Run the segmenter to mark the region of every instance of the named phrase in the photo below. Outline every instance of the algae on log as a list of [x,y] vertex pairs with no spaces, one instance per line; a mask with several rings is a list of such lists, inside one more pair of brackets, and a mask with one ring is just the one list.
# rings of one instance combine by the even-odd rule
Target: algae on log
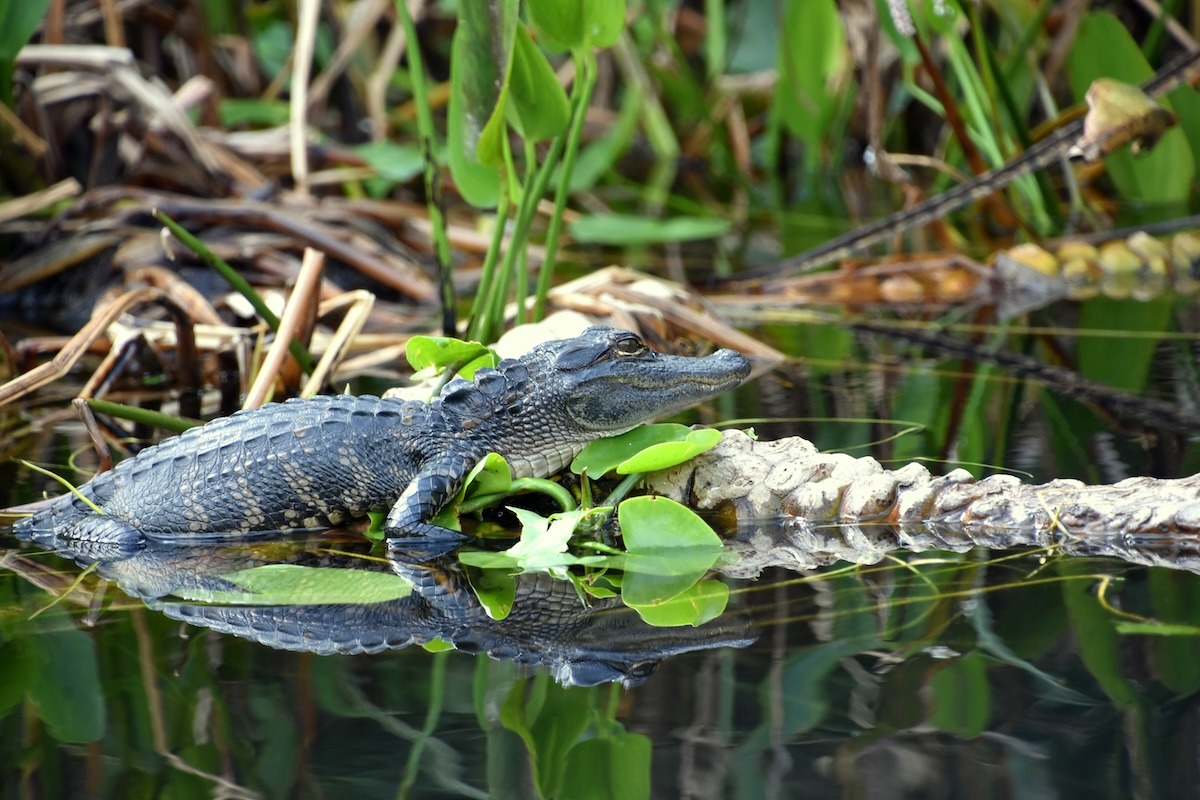
[[1200,476],[1171,480],[1132,478],[1110,485],[1089,485],[1077,480],[1057,480],[1041,485],[1024,484],[1013,475],[996,475],[978,481],[962,469],[937,477],[915,462],[896,470],[886,470],[873,458],[819,452],[812,443],[797,437],[768,442],[753,440],[741,431],[726,431],[717,447],[681,466],[648,476],[648,489],[699,509],[731,509],[736,515],[740,534],[729,544],[743,559],[723,571],[734,576],[751,576],[767,566],[809,569],[841,560],[874,564],[892,550],[967,550],[977,546],[998,549],[1037,547],[1072,555],[1111,556],[1139,564],[1200,571]]

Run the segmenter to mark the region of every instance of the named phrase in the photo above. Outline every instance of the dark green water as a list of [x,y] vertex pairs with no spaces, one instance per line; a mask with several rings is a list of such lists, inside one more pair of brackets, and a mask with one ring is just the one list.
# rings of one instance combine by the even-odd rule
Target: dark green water
[[[695,637],[654,668],[639,655],[634,685],[561,686],[563,650],[538,650],[521,637],[555,615],[545,610],[513,622],[504,647],[533,665],[451,651],[432,653],[418,646],[354,656],[286,652],[170,618],[74,563],[0,535],[0,797],[669,797],[1094,798],[1194,796],[1200,776],[1200,620],[1200,580],[1192,573],[1036,553],[901,553],[872,566],[839,565],[810,574],[771,569],[754,581],[734,581],[725,623],[738,626],[737,647],[712,647],[718,634]],[[917,363],[901,374],[801,369],[761,381],[708,418],[805,416],[815,421],[758,423],[762,438],[803,433],[822,446],[898,461],[941,453],[952,381]],[[1196,456],[1190,444],[1161,436],[1153,447],[1121,430],[1104,432],[1092,411],[1050,398],[1009,430],[1002,449],[1011,463],[1030,468],[1035,479],[1184,473]],[[843,421],[866,418],[923,421],[925,429],[867,450],[901,424]],[[472,650],[496,640],[475,628],[443,632]],[[31,495],[42,479],[9,471],[14,501]],[[254,558],[295,563],[295,549],[258,544]],[[352,614],[319,635],[350,636],[362,620]],[[55,439],[35,457],[62,463],[65,439]],[[180,562],[161,572],[175,584],[199,568]],[[297,610],[296,636],[320,638]],[[1063,430],[1080,430],[1075,445],[1063,444]],[[608,610],[618,623],[632,611]]]

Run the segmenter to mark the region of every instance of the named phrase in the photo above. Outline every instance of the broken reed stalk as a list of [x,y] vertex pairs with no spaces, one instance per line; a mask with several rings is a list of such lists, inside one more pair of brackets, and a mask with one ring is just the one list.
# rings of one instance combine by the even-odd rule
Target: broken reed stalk
[[[295,336],[309,310],[315,306],[315,295],[319,288],[324,262],[324,254],[310,248],[306,248],[297,282],[281,317],[275,339],[266,356],[243,405],[246,409],[257,408],[267,401],[274,386],[280,369],[292,345],[297,343]],[[306,372],[312,373],[314,369],[308,368]]]

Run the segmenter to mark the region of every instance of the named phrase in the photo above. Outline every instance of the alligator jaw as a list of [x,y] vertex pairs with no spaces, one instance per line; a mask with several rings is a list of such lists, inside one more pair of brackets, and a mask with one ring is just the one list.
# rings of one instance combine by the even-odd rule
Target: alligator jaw
[[645,357],[624,362],[610,362],[570,387],[565,403],[568,413],[580,427],[605,434],[623,432],[643,422],[673,414],[701,402],[714,398],[740,385],[750,373],[750,363],[744,356],[731,350],[721,350],[709,356],[701,358],[669,356],[648,352]]

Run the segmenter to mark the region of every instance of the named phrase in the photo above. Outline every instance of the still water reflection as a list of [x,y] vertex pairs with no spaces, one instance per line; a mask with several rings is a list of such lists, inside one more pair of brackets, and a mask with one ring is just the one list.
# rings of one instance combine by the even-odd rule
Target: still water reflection
[[[0,562],[0,750],[8,794],[35,796],[176,796],[551,797],[958,797],[1189,796],[1197,778],[1200,642],[1192,613],[1200,597],[1198,577],[1187,572],[1133,567],[1114,560],[1049,557],[1041,551],[895,554],[876,564],[806,573],[770,568],[756,581],[736,581],[727,615],[698,628],[652,628],[613,599],[582,604],[570,584],[539,575],[521,576],[510,616],[492,621],[469,588],[465,570],[452,556],[421,564],[374,558],[353,543],[328,538],[200,548],[161,545],[52,555],[7,541]],[[285,579],[256,585],[249,598],[247,574]],[[479,659],[405,645],[490,654]],[[343,602],[336,584],[371,602]]]
[[[731,593],[727,614],[701,628],[653,629],[614,600],[593,598],[585,609],[571,585],[524,575],[509,617],[496,622],[462,584],[472,574],[452,559],[426,564],[375,559],[354,540],[259,541],[247,546],[49,553],[0,534],[0,784],[3,797],[183,797],[946,798],[1196,797],[1200,768],[1200,578],[1192,572],[1043,549],[970,549],[948,536],[916,553],[876,545],[913,540],[885,529],[805,531],[821,550],[800,559],[794,529],[764,520],[737,531],[740,562],[724,568]],[[720,416],[806,414],[817,422],[757,426],[763,439],[802,434],[823,449],[872,454],[891,466],[943,450],[927,429],[893,440],[864,417],[911,418],[917,398],[929,398],[927,375],[916,370],[878,394],[839,375],[839,392],[818,392],[803,374],[759,385]],[[1196,471],[1195,449],[1140,448],[1128,437],[1093,436],[1107,456],[1078,464],[1079,447],[1051,454],[1044,424],[1033,422],[1013,449],[1034,482],[1059,477],[1116,480],[1128,474],[1185,475]],[[301,582],[258,585],[249,604],[245,576],[291,571]],[[331,594],[326,570],[351,576],[352,599]],[[1085,411],[1066,407],[1064,431],[1094,430]],[[28,484],[0,464],[0,488]],[[61,465],[66,449],[36,457]],[[859,560],[845,544],[873,545]]]

